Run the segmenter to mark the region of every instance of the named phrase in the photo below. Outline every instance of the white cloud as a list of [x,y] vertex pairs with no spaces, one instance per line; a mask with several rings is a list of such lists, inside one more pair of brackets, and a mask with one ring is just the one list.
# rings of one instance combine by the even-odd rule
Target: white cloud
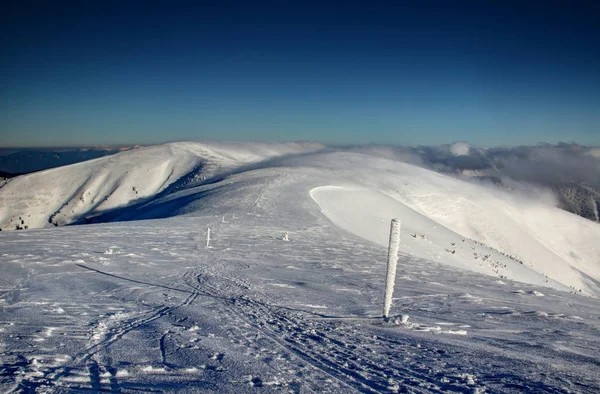
[[585,152],[585,154],[593,157],[597,159],[600,159],[600,148],[592,148]]
[[471,150],[471,146],[467,143],[463,142],[458,142],[451,144],[449,147],[450,152],[455,156],[465,156],[469,155]]

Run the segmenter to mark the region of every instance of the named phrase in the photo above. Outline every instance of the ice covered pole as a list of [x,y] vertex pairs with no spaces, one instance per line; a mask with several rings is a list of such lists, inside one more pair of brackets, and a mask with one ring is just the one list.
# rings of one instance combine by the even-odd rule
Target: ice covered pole
[[210,246],[210,227],[208,227],[207,230],[206,247],[209,248]]
[[400,220],[393,218],[391,222],[388,255],[386,282],[384,300],[383,315],[386,319],[389,315],[389,311],[391,306],[395,281],[397,263],[400,241],[400,232],[401,224]]

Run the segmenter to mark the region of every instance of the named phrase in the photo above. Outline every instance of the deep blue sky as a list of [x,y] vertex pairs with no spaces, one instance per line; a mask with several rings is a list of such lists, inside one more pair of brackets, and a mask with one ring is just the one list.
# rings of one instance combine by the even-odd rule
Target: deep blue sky
[[368,1],[359,6],[348,1],[323,5],[282,1],[262,2],[197,1],[192,5],[177,1],[74,1],[67,3],[17,0],[2,3],[0,10],[0,146],[27,146],[152,143],[176,140],[311,140],[339,144],[372,143],[407,144],[437,144],[463,140],[482,146],[567,141],[600,145],[600,2],[594,0],[578,2],[443,1],[387,2]]

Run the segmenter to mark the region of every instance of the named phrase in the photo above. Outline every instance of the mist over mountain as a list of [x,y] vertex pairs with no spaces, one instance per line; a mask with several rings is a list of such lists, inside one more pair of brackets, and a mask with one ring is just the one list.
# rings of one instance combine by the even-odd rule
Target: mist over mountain
[[572,143],[561,143],[556,145],[544,144],[533,146],[478,148],[463,142],[436,146],[402,147],[367,145],[348,148],[354,151],[377,155],[427,168],[441,173],[487,181],[510,189],[526,187],[525,183],[551,191],[556,195],[558,207],[594,221],[599,222],[598,212],[600,205],[600,147],[590,147]]
[[600,157],[598,148],[565,143],[556,145],[543,145],[530,147],[479,149],[473,149],[466,155],[437,160],[441,157],[431,155],[427,158],[435,165],[442,163],[446,166],[437,169],[449,172],[457,172],[469,176],[485,176],[495,179],[501,184],[509,186],[511,180],[521,181],[551,189],[558,197],[558,206],[568,211],[598,222],[598,208],[600,204]]

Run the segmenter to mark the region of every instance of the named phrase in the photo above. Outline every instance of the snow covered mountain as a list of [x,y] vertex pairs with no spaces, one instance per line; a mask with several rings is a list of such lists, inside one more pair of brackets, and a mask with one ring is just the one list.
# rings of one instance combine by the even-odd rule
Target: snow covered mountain
[[304,143],[272,144],[254,144],[216,143],[210,144],[188,143],[172,143],[163,145],[135,149],[110,156],[18,177],[3,184],[0,190],[0,228],[5,229],[50,227],[82,222],[99,214],[136,203],[182,186],[193,180],[206,178],[228,169],[285,154],[295,154],[323,148],[320,144]]
[[[216,144],[177,143],[141,149],[9,180],[0,189],[0,222],[4,229],[27,224],[30,231],[0,232],[1,257],[5,274],[0,281],[1,316],[0,327],[0,387],[14,391],[123,390],[199,391],[244,392],[251,390],[305,392],[442,392],[597,391],[600,308],[596,297],[600,296],[600,226],[555,207],[548,201],[446,176],[411,165],[366,154],[323,150],[314,144]],[[401,254],[393,312],[411,316],[401,325],[380,320],[389,220],[395,216],[402,221]],[[112,223],[33,230],[87,221]],[[207,226],[211,228],[210,247],[206,247]],[[289,242],[280,238],[287,231]]]
[[15,178],[0,188],[0,222],[3,228],[37,228],[77,223],[158,218],[185,215],[204,215],[207,209],[225,214],[230,210],[248,204],[247,199],[260,189],[262,194],[255,202],[260,205],[266,191],[277,196],[293,185],[302,189],[296,200],[309,200],[309,194],[320,205],[327,217],[344,229],[383,246],[387,243],[386,224],[395,215],[404,221],[408,234],[403,251],[419,257],[447,263],[474,271],[541,285],[547,284],[559,288],[569,288],[592,295],[600,295],[600,248],[595,241],[600,239],[600,227],[532,198],[511,194],[497,188],[466,182],[407,164],[357,153],[337,152],[317,152],[322,146],[311,144],[219,144],[173,143],[125,152],[109,157]]

